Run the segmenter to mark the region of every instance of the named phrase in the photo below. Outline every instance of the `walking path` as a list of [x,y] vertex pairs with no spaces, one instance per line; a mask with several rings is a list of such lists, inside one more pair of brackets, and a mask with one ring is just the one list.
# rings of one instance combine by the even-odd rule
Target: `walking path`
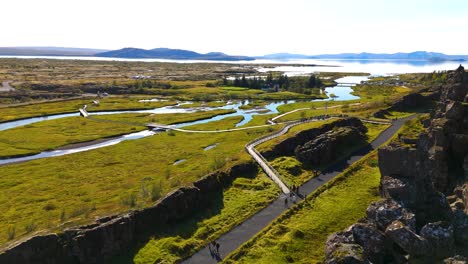
[[249,143],[245,147],[247,151],[254,159],[260,166],[263,170],[280,188],[284,194],[289,194],[290,192],[289,188],[286,186],[280,178],[280,175],[269,163],[255,148],[257,146],[261,144],[274,138],[278,137],[287,133],[291,127],[298,125],[303,123],[317,121],[315,120],[308,120],[303,122],[298,122],[286,125],[284,128],[279,131],[269,135],[256,139]]
[[[287,209],[284,201],[288,195],[282,194],[268,206],[227,233],[218,238],[217,241],[220,244],[219,253],[221,259],[229,254],[264,228]],[[369,145],[354,153],[349,157],[325,170],[318,176],[308,181],[300,187],[300,193],[308,195],[313,192],[339,174],[352,164],[359,160],[371,151],[379,147],[390,139],[403,125],[406,121],[415,117],[415,115],[394,121],[390,127],[384,131],[373,141]],[[208,245],[181,263],[217,263],[218,259],[212,257]]]
[[[309,108],[301,108],[290,111],[274,117],[267,121],[274,123],[276,122],[274,121],[282,117],[290,114],[295,112],[307,110],[318,110],[325,109],[325,107],[321,107],[315,108],[307,107]],[[333,106],[327,107],[327,109],[331,109],[341,107],[344,105],[337,105]],[[362,104],[360,103],[355,103],[351,104],[348,105],[353,106],[354,106]]]
[[10,86],[8,81],[3,81],[2,83],[2,87],[0,87],[0,92],[5,92],[16,91],[16,89]]

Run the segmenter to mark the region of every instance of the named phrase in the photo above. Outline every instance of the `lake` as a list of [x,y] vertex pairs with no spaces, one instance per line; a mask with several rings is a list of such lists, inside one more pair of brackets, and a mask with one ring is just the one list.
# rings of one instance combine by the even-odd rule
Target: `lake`
[[[157,59],[136,59],[118,58],[96,57],[39,56],[0,56],[0,58],[44,59],[84,60],[111,61],[129,61],[152,62],[196,63],[216,63],[239,64],[286,64],[275,68],[261,66],[257,68],[260,72],[275,71],[282,71],[291,76],[309,74],[315,72],[365,72],[374,75],[387,75],[403,73],[410,73],[429,72],[445,70],[455,70],[460,64],[464,65],[468,64],[466,61],[461,62],[453,61],[432,62],[427,60],[352,60],[310,59],[274,60],[266,60],[262,59],[251,61],[218,61],[196,60],[179,60]],[[321,65],[319,66],[297,66],[297,64],[314,65]],[[286,65],[291,63],[291,66]]]

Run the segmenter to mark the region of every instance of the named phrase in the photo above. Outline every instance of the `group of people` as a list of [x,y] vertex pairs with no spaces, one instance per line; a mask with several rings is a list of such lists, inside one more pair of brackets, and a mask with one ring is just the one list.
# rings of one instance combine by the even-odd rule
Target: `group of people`
[[296,202],[297,197],[296,196],[302,197],[305,201],[306,197],[306,194],[300,194],[300,192],[299,185],[292,185],[291,187],[291,191],[288,198],[288,196],[286,196],[284,200],[285,206],[286,207],[288,207],[288,201],[291,200],[294,205]]
[[291,188],[292,192],[298,194],[296,195],[300,195],[299,190],[299,185],[293,185]]
[[221,259],[219,251],[220,244],[215,240],[208,245],[209,247],[210,252],[212,257],[218,259],[216,260],[220,260]]

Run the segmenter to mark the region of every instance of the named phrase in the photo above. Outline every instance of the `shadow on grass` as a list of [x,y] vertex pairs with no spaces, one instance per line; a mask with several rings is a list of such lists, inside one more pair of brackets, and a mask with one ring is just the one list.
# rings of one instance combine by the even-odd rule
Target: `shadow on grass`
[[[196,233],[199,228],[199,223],[221,213],[221,212],[224,207],[224,191],[232,186],[232,181],[224,186],[223,190],[211,193],[209,196],[210,203],[203,208],[198,210],[185,219],[162,225],[155,226],[153,230],[149,230],[146,234],[141,235],[136,240],[134,247],[130,249],[126,252],[122,252],[122,255],[116,256],[109,261],[109,263],[125,264],[134,263],[134,258],[142,248],[144,248],[151,239],[161,239],[169,237],[174,237],[178,236],[184,239],[189,239]],[[190,256],[205,246],[209,241],[203,241],[206,242],[195,247],[194,246],[190,246],[182,248],[178,255],[182,260]],[[252,179],[256,177],[256,172],[245,175],[237,178],[245,178]],[[206,240],[208,237],[203,237],[198,239]]]

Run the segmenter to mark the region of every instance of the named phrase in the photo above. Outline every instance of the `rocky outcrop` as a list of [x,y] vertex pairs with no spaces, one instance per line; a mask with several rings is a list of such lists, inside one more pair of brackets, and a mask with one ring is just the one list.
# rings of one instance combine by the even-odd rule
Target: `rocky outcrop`
[[403,97],[394,103],[391,107],[386,110],[389,111],[407,111],[416,109],[424,107],[430,106],[435,99],[436,101],[440,93],[425,90],[415,93],[409,94]]
[[274,148],[269,151],[265,151],[261,153],[265,158],[270,159],[279,156],[295,156],[295,150],[297,146],[303,145],[324,133],[329,131],[335,128],[344,127],[354,127],[363,133],[367,132],[366,128],[358,118],[343,118],[324,125],[318,128],[314,128],[306,130],[301,131],[297,133],[292,137],[287,138],[276,144]]
[[[349,231],[357,225],[352,226],[347,231],[333,234],[327,242],[326,248],[327,262],[338,263],[335,256],[340,254],[340,259],[355,258],[356,252],[336,251],[343,246],[351,244],[363,248],[363,254],[359,256],[359,264],[368,261],[375,263],[465,263],[468,252],[468,135],[468,110],[466,102],[468,97],[468,73],[461,67],[455,71],[449,72],[447,82],[440,90],[440,99],[428,122],[424,123],[426,129],[416,140],[409,143],[400,139],[378,150],[379,166],[381,174],[380,191],[383,200],[371,204],[367,210],[367,217],[359,222],[366,223],[366,234],[374,234],[372,238],[358,239],[359,235]],[[403,100],[394,110],[411,105],[419,101],[418,96],[414,95]],[[369,248],[369,241],[378,241],[373,246]],[[348,239],[339,239],[345,232]]]
[[318,166],[326,164],[336,159],[342,152],[343,146],[348,147],[363,144],[366,138],[365,134],[361,132],[362,128],[353,127],[349,126],[350,127],[341,127],[331,130],[320,135],[303,145],[296,146],[295,153],[296,158],[304,164],[314,166]]
[[402,97],[396,101],[389,107],[385,109],[382,109],[374,113],[373,116],[376,118],[384,118],[391,117],[391,111],[397,111],[401,112],[408,111],[412,111],[420,109],[431,108],[434,101],[438,99],[440,95],[440,90],[436,88],[431,89],[424,89],[417,92],[406,95]]
[[67,263],[106,263],[112,257],[129,251],[135,243],[147,239],[151,235],[150,231],[156,226],[174,222],[185,218],[200,209],[205,208],[212,203],[212,194],[221,190],[223,186],[229,185],[236,177],[256,171],[257,167],[253,161],[236,165],[225,171],[220,171],[210,174],[195,182],[191,186],[179,188],[158,201],[154,206],[120,215],[109,216],[98,219],[93,224],[66,230],[62,233],[39,236],[31,238],[0,253],[0,263],[48,263],[52,264]]

